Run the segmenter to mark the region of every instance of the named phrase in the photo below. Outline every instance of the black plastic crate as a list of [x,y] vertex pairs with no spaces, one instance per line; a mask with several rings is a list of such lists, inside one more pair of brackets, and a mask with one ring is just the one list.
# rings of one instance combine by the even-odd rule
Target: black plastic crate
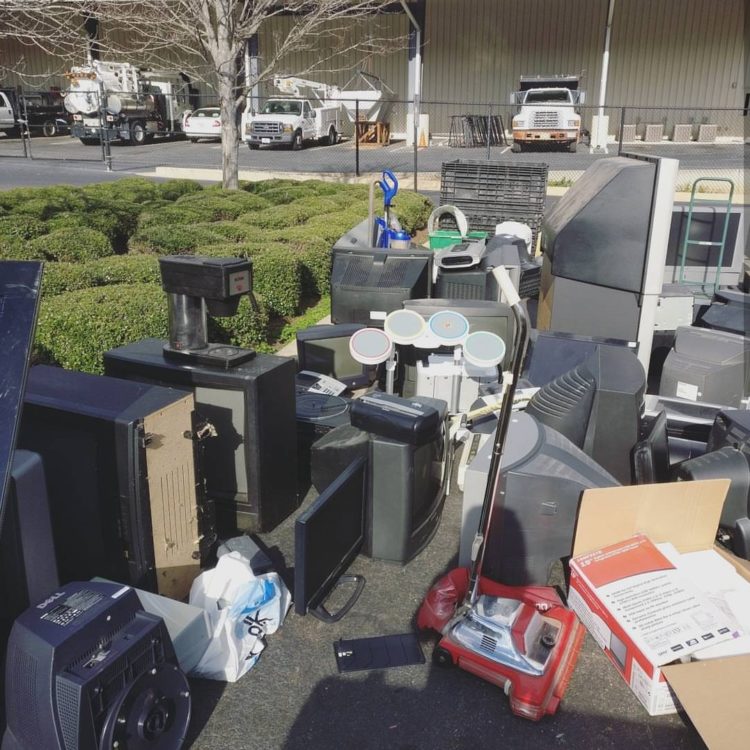
[[520,165],[508,162],[498,162],[475,160],[456,160],[443,163],[441,173],[441,205],[455,205],[463,211],[467,218],[471,230],[493,231],[497,223],[510,220],[524,222],[532,228],[532,243],[534,247],[540,227],[546,193],[548,164]]

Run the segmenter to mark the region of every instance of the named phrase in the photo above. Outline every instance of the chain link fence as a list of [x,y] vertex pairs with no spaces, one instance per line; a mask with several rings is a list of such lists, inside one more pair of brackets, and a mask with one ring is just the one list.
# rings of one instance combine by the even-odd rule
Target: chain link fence
[[[744,172],[746,109],[619,107],[571,107],[546,129],[518,119],[515,136],[527,139],[514,145],[513,119],[518,108],[503,103],[422,101],[354,99],[340,99],[335,105],[322,107],[319,102],[280,96],[259,100],[260,113],[275,99],[296,102],[300,116],[275,117],[270,110],[259,117],[265,124],[257,127],[241,112],[236,125],[240,131],[238,162],[241,176],[256,178],[295,174],[350,181],[366,181],[390,168],[406,186],[439,191],[441,164],[456,159],[510,160],[519,164],[547,163],[550,185],[571,185],[595,159],[627,152],[673,157],[680,161],[679,187],[688,191],[697,178],[731,178],[737,193],[744,193]],[[178,95],[91,91],[84,111],[69,112],[64,105],[64,91],[3,90],[13,101],[16,122],[0,133],[0,157],[100,162],[106,170],[126,170],[162,168],[212,170],[201,175],[208,179],[222,164],[217,97],[182,93]],[[206,126],[205,132],[186,130],[185,115],[192,112],[192,125]],[[302,144],[294,144],[295,127],[304,130]],[[545,133],[555,132],[562,140],[551,139]],[[566,133],[575,132],[575,143],[566,138]]]

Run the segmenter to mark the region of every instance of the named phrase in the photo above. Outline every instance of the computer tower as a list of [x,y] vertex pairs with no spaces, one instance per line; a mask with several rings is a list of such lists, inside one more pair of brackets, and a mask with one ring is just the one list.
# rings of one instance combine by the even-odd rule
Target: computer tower
[[105,371],[108,375],[194,391],[196,411],[215,427],[217,435],[204,441],[204,459],[202,463],[208,497],[215,501],[218,533],[222,537],[232,536],[239,531],[258,532],[271,530],[298,507],[295,390],[296,365],[294,359],[262,354],[233,368],[224,369],[197,364],[185,364],[165,359],[163,352],[164,341],[155,339],[144,340],[109,351],[104,354]]
[[374,558],[404,564],[415,557],[432,539],[440,522],[444,501],[443,473],[446,463],[447,442],[445,438],[447,405],[443,400],[421,397],[408,400],[382,393],[374,393],[352,402],[351,417],[352,425],[369,433],[367,514],[365,524],[365,538],[362,553]]
[[0,630],[0,734],[4,726],[4,681],[6,644],[14,619],[30,606],[42,600],[55,590],[59,582],[51,524],[49,504],[41,459],[37,454],[17,449],[14,455],[2,527],[0,527]]
[[19,447],[38,453],[42,458],[50,504],[55,547],[61,581],[86,580],[98,575],[178,599],[185,597],[199,571],[203,492],[195,470],[195,449],[192,437],[194,405],[191,393],[45,366],[30,369],[18,443]]

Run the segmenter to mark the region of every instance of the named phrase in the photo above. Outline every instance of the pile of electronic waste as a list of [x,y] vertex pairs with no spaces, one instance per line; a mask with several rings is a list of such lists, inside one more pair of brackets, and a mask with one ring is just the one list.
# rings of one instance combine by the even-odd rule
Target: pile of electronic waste
[[[432,656],[438,665],[455,664],[504,689],[514,713],[536,721],[558,709],[580,650],[585,628],[567,605],[565,588],[582,493],[596,489],[723,477],[730,480],[717,540],[737,556],[750,560],[750,421],[748,417],[747,274],[737,253],[726,255],[715,295],[705,299],[673,251],[682,233],[693,236],[673,202],[677,165],[673,160],[619,157],[598,160],[542,220],[538,253],[527,225],[501,220],[494,233],[472,231],[459,208],[444,205],[431,216],[431,247],[416,246],[402,231],[390,207],[398,185],[388,172],[379,183],[385,197],[385,218],[372,216],[341,237],[332,250],[332,323],[310,327],[297,335],[297,360],[209,342],[208,316],[236,315],[240,296],[253,293],[251,261],[174,255],[159,259],[169,308],[170,340],[145,339],[106,352],[102,377],[37,365],[26,375],[41,273],[38,263],[0,264],[2,330],[18,342],[0,377],[6,393],[0,444],[2,548],[3,644],[9,643],[5,669],[7,728],[2,748],[126,746],[129,740],[180,748],[190,719],[190,690],[184,675],[198,662],[201,625],[168,609],[185,599],[201,569],[214,565],[217,542],[240,533],[262,535],[294,517],[294,582],[290,581],[296,613],[334,622],[356,605],[365,580],[346,571],[358,555],[407,566],[431,543],[453,484],[460,490],[461,520],[457,567],[427,591],[417,620],[442,636]],[[325,605],[336,586],[351,586],[347,602],[332,613]],[[32,710],[50,721],[29,723],[24,717]],[[297,513],[313,486],[318,497]],[[352,650],[335,655],[342,671]],[[737,247],[743,244],[741,223],[733,229]],[[440,218],[449,215],[456,226],[441,229]]]

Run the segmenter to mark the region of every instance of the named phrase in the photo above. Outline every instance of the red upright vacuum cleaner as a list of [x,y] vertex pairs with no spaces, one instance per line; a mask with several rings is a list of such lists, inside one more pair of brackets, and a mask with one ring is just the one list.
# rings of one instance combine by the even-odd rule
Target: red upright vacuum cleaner
[[433,661],[440,666],[456,665],[504,689],[509,698],[512,713],[533,720],[539,720],[546,714],[554,714],[566,689],[576,663],[585,632],[575,615],[564,606],[555,589],[541,586],[511,587],[485,579],[481,575],[486,539],[492,518],[494,501],[501,491],[501,459],[512,412],[513,398],[525,357],[529,336],[528,316],[505,268],[500,266],[493,272],[513,312],[516,324],[511,378],[504,390],[478,529],[472,546],[471,567],[454,569],[435,584],[420,607],[417,620],[419,628],[436,630],[443,635],[433,653]]

